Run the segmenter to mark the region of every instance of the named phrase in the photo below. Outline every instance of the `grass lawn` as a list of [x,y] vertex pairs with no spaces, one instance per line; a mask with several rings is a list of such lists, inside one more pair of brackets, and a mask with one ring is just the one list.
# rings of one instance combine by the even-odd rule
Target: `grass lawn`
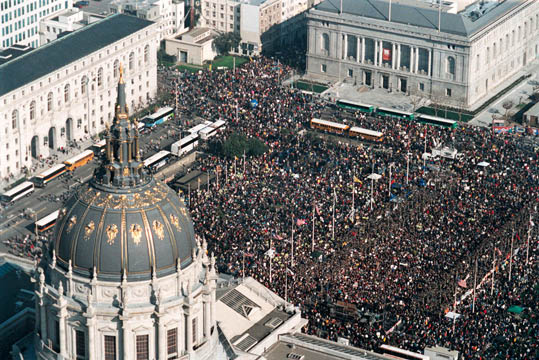
[[188,71],[194,73],[198,72],[200,70],[204,70],[204,68],[203,67],[199,67],[195,65],[190,65],[184,64],[177,66],[177,68],[180,71]]
[[294,83],[294,87],[295,87],[302,90],[308,91],[312,91],[316,93],[321,93],[329,88],[326,86],[314,83],[311,83],[303,81],[298,81]]
[[[234,65],[234,56],[236,59],[236,67],[238,67],[245,63],[249,61],[249,58],[228,55],[226,56],[221,56],[214,59],[212,63],[212,69],[215,70],[219,67],[226,67],[230,69],[232,69]],[[209,65],[205,66],[208,67]]]

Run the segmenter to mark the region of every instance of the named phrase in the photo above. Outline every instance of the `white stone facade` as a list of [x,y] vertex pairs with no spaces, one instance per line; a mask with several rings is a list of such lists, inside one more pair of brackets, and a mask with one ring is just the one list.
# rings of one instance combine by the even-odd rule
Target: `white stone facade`
[[127,99],[130,111],[147,104],[149,99],[154,98],[157,90],[157,53],[159,41],[155,23],[147,27],[63,67],[0,97],[0,177],[4,178],[10,175],[16,176],[22,172],[23,167],[31,168],[33,158],[48,157],[51,151],[63,147],[70,141],[96,135],[105,129],[105,124],[113,119],[119,64],[123,62],[126,81],[129,85]]
[[35,48],[39,46],[39,23],[42,18],[59,13],[61,11],[72,8],[72,0],[39,0],[31,1],[9,0],[4,0],[0,2],[0,49],[9,47],[14,44],[21,44],[28,45]]
[[216,359],[218,340],[216,321],[216,283],[215,258],[208,258],[204,244],[199,246],[191,264],[181,270],[178,265],[176,273],[160,278],[145,281],[129,282],[125,279],[120,283],[97,280],[95,274],[92,279],[78,277],[56,265],[54,254],[48,263],[46,271],[40,268],[36,284],[36,352],[38,359],[56,360],[60,354],[64,359],[104,360],[108,355],[115,359],[158,359],[181,358],[186,355],[191,359]]

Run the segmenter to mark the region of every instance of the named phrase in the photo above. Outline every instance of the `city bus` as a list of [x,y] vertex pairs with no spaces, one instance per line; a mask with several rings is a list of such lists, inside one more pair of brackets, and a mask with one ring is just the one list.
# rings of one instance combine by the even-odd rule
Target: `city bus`
[[57,220],[59,214],[59,210],[57,210],[35,222],[35,224],[38,232],[40,233],[45,231],[49,229],[54,226]]
[[376,108],[375,106],[366,104],[362,104],[357,102],[346,100],[339,100],[336,102],[336,106],[343,109],[347,110],[358,111],[369,114],[371,114],[375,112]]
[[393,117],[401,119],[410,120],[414,120],[414,114],[411,112],[402,111],[398,110],[380,107],[377,110],[377,114],[381,116],[386,116]]
[[198,140],[199,136],[196,134],[191,134],[172,144],[171,147],[171,151],[174,155],[179,156],[181,156],[193,150],[198,146]]
[[186,130],[190,133],[193,134],[197,134],[202,130],[211,124],[213,124],[209,121],[205,121],[204,123],[199,124],[195,126],[190,129]]
[[354,126],[350,128],[349,132],[349,136],[352,137],[359,137],[365,140],[377,142],[382,142],[383,140],[383,134],[382,132],[366,129]]
[[58,177],[62,175],[66,172],[66,168],[65,164],[57,164],[40,174],[35,176],[32,180],[37,187],[42,188],[46,186],[49,182]]
[[456,121],[446,119],[438,117],[426,115],[425,114],[422,114],[418,115],[417,120],[420,123],[425,124],[442,127],[446,128],[455,129],[458,127],[458,122]]
[[155,154],[144,160],[144,166],[148,168],[151,172],[155,172],[157,171],[162,167],[166,165],[171,155],[171,152],[164,150],[161,151]]
[[382,354],[395,359],[416,360],[430,360],[429,356],[405,350],[395,347],[388,345],[384,344],[379,347],[379,350]]
[[226,125],[225,127],[226,122],[223,120],[217,120],[217,121],[209,125],[200,131],[199,134],[201,140],[206,140],[211,137],[215,135],[221,130],[225,129]]
[[171,107],[163,107],[153,114],[146,116],[143,120],[145,127],[149,128],[153,128],[155,126],[163,123],[169,120],[174,118],[174,109]]
[[65,163],[67,171],[73,171],[76,169],[85,165],[89,162],[94,158],[94,152],[91,150],[86,150],[81,153],[63,162]]
[[346,125],[325,120],[314,118],[312,118],[310,124],[311,128],[325,131],[337,134],[346,134],[350,126]]
[[94,152],[95,155],[99,155],[105,152],[106,148],[106,139],[104,139],[92,145],[91,148]]
[[33,193],[35,189],[33,183],[29,181],[24,181],[24,182],[7,191],[0,196],[0,200],[4,203],[9,204],[7,203],[12,203],[21,198],[25,196],[28,196]]

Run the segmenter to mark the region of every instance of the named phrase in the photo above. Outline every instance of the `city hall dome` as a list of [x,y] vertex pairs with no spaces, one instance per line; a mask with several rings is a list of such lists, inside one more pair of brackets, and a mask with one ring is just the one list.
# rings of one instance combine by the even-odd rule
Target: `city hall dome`
[[94,174],[92,180],[79,188],[77,192],[61,207],[53,238],[52,247],[57,264],[66,270],[71,266],[73,274],[90,278],[96,275],[99,280],[120,281],[125,273],[127,281],[150,280],[155,272],[157,278],[177,271],[178,263],[182,268],[192,263],[192,256],[197,247],[192,221],[184,204],[171,189],[148,174],[140,158],[138,129],[136,122],[129,120],[125,97],[125,86],[122,73],[118,86],[118,96],[113,125],[107,129],[105,158]]

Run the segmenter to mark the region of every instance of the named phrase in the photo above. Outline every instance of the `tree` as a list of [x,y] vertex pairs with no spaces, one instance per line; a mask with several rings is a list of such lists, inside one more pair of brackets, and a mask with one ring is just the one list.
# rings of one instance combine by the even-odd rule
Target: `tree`
[[241,40],[240,35],[234,32],[230,32],[228,33],[223,33],[217,36],[214,40],[214,44],[215,48],[220,55],[227,55],[233,49],[238,47]]
[[502,106],[505,110],[505,112],[504,117],[506,121],[509,121],[509,119],[508,115],[509,111],[513,106],[514,105],[512,101],[508,100],[503,103]]
[[259,156],[266,152],[268,148],[264,142],[257,138],[247,138],[244,134],[232,133],[225,141],[213,141],[208,144],[210,152],[219,155],[223,155],[229,158],[235,158],[233,157],[241,158],[244,154],[247,156]]

